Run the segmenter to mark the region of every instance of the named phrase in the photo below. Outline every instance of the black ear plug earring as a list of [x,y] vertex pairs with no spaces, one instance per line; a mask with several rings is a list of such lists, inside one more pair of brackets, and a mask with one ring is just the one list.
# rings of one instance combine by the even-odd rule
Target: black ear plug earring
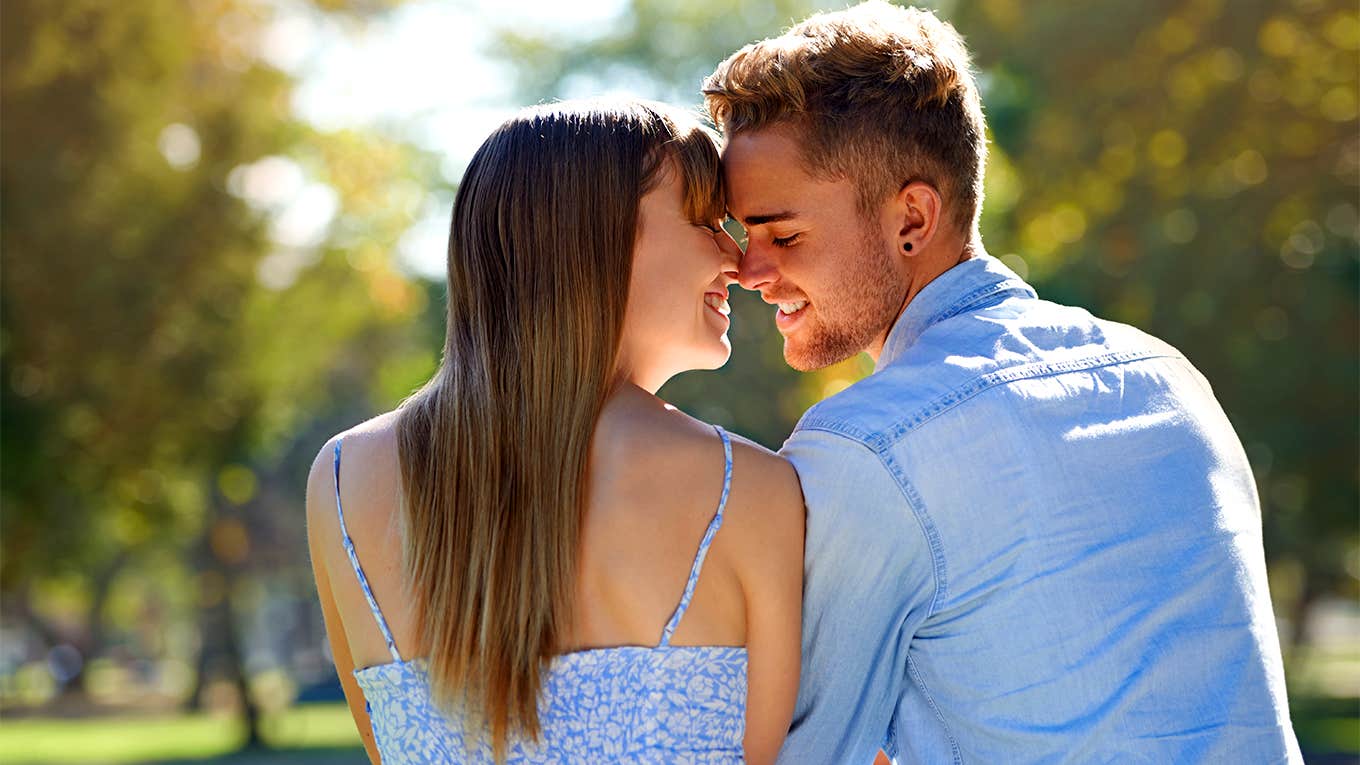
[[904,252],[908,252],[912,251],[913,247],[912,243],[908,242],[903,244],[903,248]]

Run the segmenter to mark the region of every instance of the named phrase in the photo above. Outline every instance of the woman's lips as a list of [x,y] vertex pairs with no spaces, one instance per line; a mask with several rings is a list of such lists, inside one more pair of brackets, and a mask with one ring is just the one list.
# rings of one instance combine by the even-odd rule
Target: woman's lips
[[730,316],[730,308],[726,296],[720,293],[709,292],[705,294],[704,301],[707,307],[724,317]]

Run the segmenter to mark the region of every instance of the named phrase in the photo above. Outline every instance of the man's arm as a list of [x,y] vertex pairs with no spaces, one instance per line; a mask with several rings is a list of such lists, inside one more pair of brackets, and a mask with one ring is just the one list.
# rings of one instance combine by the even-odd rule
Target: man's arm
[[797,430],[781,451],[799,473],[807,508],[801,682],[793,724],[779,757],[779,763],[871,763],[882,744],[894,710],[906,682],[907,652],[912,635],[928,615],[935,593],[935,563],[921,523],[897,481],[873,450],[850,438],[820,430]]

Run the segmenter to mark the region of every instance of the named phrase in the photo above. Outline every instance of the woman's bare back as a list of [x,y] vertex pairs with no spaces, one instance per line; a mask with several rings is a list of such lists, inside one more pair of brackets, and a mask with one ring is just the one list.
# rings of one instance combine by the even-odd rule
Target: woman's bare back
[[[717,509],[723,486],[725,461],[722,442],[712,427],[687,416],[640,389],[626,385],[609,400],[597,424],[592,445],[588,500],[582,527],[573,632],[560,652],[624,645],[654,646],[678,602],[705,531]],[[783,459],[748,441],[733,439],[733,477],[722,526],[711,543],[690,606],[671,640],[674,645],[749,646],[748,698],[753,714],[773,710],[771,728],[786,727],[796,689],[801,578],[802,502],[794,471]],[[402,527],[398,504],[400,481],[394,413],[383,414],[344,433],[344,467],[340,479],[346,523],[374,595],[388,621],[400,654],[407,658],[429,653],[415,642],[415,615],[401,583]],[[348,657],[335,650],[342,680],[355,668],[390,662],[389,652],[348,562],[334,518],[334,498],[315,514],[309,488],[309,525],[313,525],[313,555],[323,557],[333,604],[347,641]],[[312,481],[334,492],[330,471],[333,439],[317,458]],[[764,722],[748,719],[748,728],[759,738]],[[758,642],[750,646],[754,622]]]

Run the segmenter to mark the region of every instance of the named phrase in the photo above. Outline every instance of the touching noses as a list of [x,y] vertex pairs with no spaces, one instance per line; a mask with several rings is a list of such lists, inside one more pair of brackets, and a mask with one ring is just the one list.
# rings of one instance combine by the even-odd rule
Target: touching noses
[[720,229],[714,236],[721,254],[721,270],[725,284],[729,285],[738,281],[738,273],[742,257],[742,253],[739,246],[727,231]]

